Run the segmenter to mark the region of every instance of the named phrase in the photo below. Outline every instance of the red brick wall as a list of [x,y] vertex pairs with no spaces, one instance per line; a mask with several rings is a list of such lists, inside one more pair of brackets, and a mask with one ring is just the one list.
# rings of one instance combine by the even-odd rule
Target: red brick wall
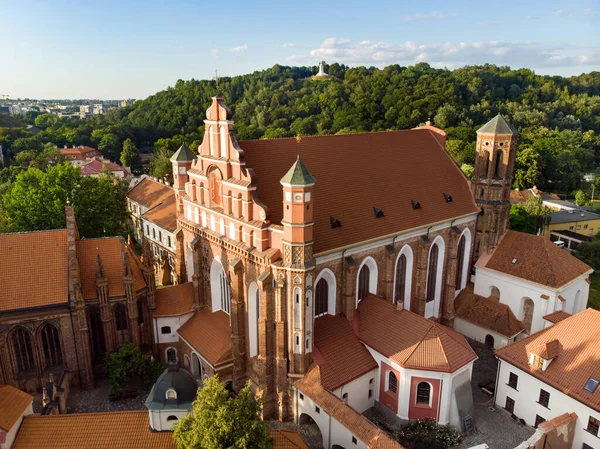
[[[439,399],[441,392],[441,380],[437,379],[432,379],[417,377],[412,377],[411,380],[410,401],[409,406],[409,419],[422,419],[427,418],[437,420],[438,415]],[[431,385],[431,405],[420,404],[416,404],[417,385],[422,381],[427,382]]]
[[[385,363],[381,361],[380,378],[380,383],[379,402],[386,406],[396,414],[398,413],[398,401],[400,389],[400,373]],[[398,381],[397,384],[397,391],[394,395],[391,391],[386,391],[386,382],[389,371],[391,371],[395,374]]]

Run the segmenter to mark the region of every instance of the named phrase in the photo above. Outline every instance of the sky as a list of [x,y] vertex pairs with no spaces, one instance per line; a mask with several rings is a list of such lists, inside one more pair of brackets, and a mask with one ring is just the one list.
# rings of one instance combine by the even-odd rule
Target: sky
[[175,84],[178,79],[211,79],[218,69],[219,76],[233,76],[280,65],[317,65],[320,60],[358,66],[412,65],[421,62],[450,69],[466,65],[489,63],[529,68],[540,74],[571,76],[600,69],[600,0],[576,1],[437,1],[331,1],[295,0],[251,1],[172,1],[87,0],[65,1],[0,0],[0,94],[14,98],[73,99],[77,98],[100,99],[144,98]]

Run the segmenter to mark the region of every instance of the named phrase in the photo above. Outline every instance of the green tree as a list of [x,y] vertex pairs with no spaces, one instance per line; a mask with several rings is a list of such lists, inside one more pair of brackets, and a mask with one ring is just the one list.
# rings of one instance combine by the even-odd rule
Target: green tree
[[521,207],[514,205],[510,208],[509,225],[509,229],[525,233],[534,234],[536,233],[536,229],[533,225],[530,219],[530,215]]
[[516,155],[513,188],[522,190],[537,186],[543,185],[544,180],[542,170],[543,160],[541,154],[530,148],[519,151]]
[[596,237],[593,241],[589,242],[583,242],[578,245],[577,249],[573,251],[573,255],[589,265],[595,270],[600,269],[600,241]]
[[140,172],[142,163],[141,161],[141,157],[138,149],[134,143],[131,139],[126,139],[123,143],[123,149],[121,153],[120,160],[123,167],[130,167],[132,171]]
[[167,176],[171,182],[172,180],[172,164],[170,158],[174,153],[164,149],[160,149],[157,151],[155,151],[154,156],[150,162],[150,170],[149,172],[151,176],[161,179]]
[[583,190],[578,190],[574,192],[574,198],[577,205],[582,206],[586,203],[586,195]]
[[118,136],[112,133],[108,133],[103,135],[98,145],[98,149],[102,152],[104,156],[112,161],[118,161],[121,153],[121,145]]
[[260,419],[261,405],[261,400],[253,395],[250,386],[250,381],[237,395],[231,396],[217,376],[213,376],[204,381],[203,385],[198,391],[198,395],[192,406],[192,412],[181,419],[174,426],[173,438],[179,449],[265,449],[272,448],[272,441],[270,437],[268,424]]

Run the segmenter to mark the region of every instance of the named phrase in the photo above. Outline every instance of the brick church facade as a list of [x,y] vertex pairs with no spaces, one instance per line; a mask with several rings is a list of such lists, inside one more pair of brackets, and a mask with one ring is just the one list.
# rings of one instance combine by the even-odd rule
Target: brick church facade
[[4,255],[0,263],[0,282],[3,286],[0,298],[0,384],[9,384],[29,392],[40,391],[51,375],[57,376],[66,370],[71,373],[71,383],[85,387],[93,387],[95,373],[102,370],[101,362],[105,353],[115,350],[123,343],[130,341],[139,346],[152,349],[153,345],[152,318],[155,285],[151,255],[145,258],[147,262],[144,266],[121,237],[90,239],[80,239],[72,207],[66,207],[67,229],[0,235],[0,252]]
[[[481,252],[492,250],[500,232],[506,228],[507,213],[497,211],[495,194],[504,198],[504,186],[510,184],[516,137],[503,138],[504,129],[478,134],[478,181],[474,198],[469,181],[445,151],[445,132],[429,124],[412,130],[375,133],[249,141],[237,142],[233,128],[232,113],[217,96],[206,113],[205,137],[196,155],[183,146],[172,158],[178,227],[183,231],[183,248],[188,282],[192,282],[192,316],[180,331],[184,362],[197,376],[217,373],[238,390],[248,379],[263,396],[265,417],[286,420],[296,415],[292,385],[305,375],[314,362],[315,321],[330,314],[357,323],[360,300],[372,294],[426,318],[451,327],[455,319],[454,298],[469,283],[475,247]],[[488,159],[499,166],[486,183],[482,176],[485,143],[491,141],[497,151],[488,152]],[[478,219],[483,201],[487,201],[491,212]],[[210,340],[194,329],[211,329]]]

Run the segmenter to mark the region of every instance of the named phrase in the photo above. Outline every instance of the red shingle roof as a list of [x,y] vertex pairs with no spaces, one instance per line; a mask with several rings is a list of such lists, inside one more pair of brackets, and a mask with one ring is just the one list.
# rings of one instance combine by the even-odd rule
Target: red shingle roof
[[173,194],[173,189],[159,182],[155,181],[149,177],[145,177],[138,183],[127,193],[127,197],[148,208],[151,208],[163,201]]
[[[495,352],[499,358],[528,373],[599,412],[600,412],[600,387],[593,393],[588,392],[583,388],[590,378],[600,379],[600,311],[588,309],[582,312],[565,319],[526,338],[500,349]],[[545,371],[529,365],[529,353],[541,355],[548,358],[554,358]]]
[[211,365],[216,366],[232,361],[233,357],[232,350],[230,319],[229,315],[222,311],[213,312],[206,307],[201,310],[196,312],[178,331],[181,337],[203,356]]
[[171,195],[167,196],[159,203],[154,206],[143,215],[144,218],[173,233],[177,228],[177,222],[176,211],[177,209],[175,193],[171,189]]
[[543,319],[555,324],[563,320],[572,316],[572,315],[568,313],[561,310],[559,310],[550,314],[543,316]]
[[314,341],[315,348],[314,359],[319,366],[321,376],[320,383],[327,389],[332,391],[370,371],[376,369],[378,365],[364,345],[359,341],[351,327],[351,323],[342,316],[326,315],[315,320],[314,329],[315,334]]
[[49,306],[68,303],[68,267],[67,234],[66,230],[47,231],[7,234],[0,234],[0,283],[1,287],[0,296],[0,312],[29,308]]
[[[279,181],[295,161],[298,154],[316,181],[314,189],[314,252],[318,253],[416,228],[478,212],[471,193],[469,182],[439,142],[437,134],[427,129],[327,136],[303,137],[298,144],[295,138],[245,141],[238,142],[244,152],[247,166],[255,171],[258,197],[269,209],[271,223],[279,224],[282,218],[282,188]],[[342,227],[331,229],[330,215],[341,221]],[[375,218],[373,207],[381,209],[385,214],[383,218]],[[410,200],[419,202],[422,209],[414,210]],[[453,196],[453,202],[446,202],[443,193]]]
[[29,406],[33,401],[33,397],[30,395],[10,385],[0,385],[0,431],[9,432]]
[[451,329],[406,310],[398,311],[395,305],[385,300],[369,294],[359,304],[355,318],[358,322],[359,339],[368,346],[397,363],[405,368],[446,372],[453,372],[478,358],[464,337],[460,334]]
[[298,432],[289,430],[279,429],[270,429],[270,435],[273,440],[273,449],[308,449],[308,446],[304,442],[298,433]]
[[193,300],[193,285],[191,281],[186,283],[169,287],[157,289],[155,295],[156,307],[153,313],[153,317],[159,317],[178,316],[192,312]]
[[555,288],[561,287],[582,276],[592,271],[592,268],[543,237],[514,231],[507,231],[493,253],[489,258],[482,258],[477,265],[539,284]]
[[131,173],[125,168],[109,160],[101,160],[96,157],[92,157],[89,162],[82,165],[80,170],[82,175],[86,176],[89,175],[97,175],[101,173],[104,168],[108,169],[112,172],[123,171],[125,176],[131,176]]

